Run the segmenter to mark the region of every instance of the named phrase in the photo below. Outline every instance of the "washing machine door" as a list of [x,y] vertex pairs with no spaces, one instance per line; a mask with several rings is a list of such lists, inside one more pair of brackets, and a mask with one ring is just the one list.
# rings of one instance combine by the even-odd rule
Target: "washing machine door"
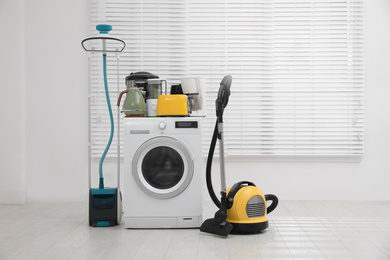
[[139,188],[147,194],[155,198],[162,199],[166,199],[174,197],[178,195],[185,190],[190,183],[194,173],[193,156],[187,145],[181,141],[170,137],[155,137],[142,144],[137,150],[133,158],[132,165],[132,175]]

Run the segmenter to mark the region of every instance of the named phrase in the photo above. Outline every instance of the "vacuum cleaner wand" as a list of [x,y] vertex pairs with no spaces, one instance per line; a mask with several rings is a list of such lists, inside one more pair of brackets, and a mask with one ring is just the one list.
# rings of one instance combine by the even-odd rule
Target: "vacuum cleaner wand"
[[216,101],[216,111],[218,126],[219,151],[220,155],[220,163],[221,185],[221,189],[225,194],[226,199],[226,180],[224,156],[224,150],[223,127],[223,113],[226,106],[227,106],[230,94],[230,89],[232,78],[230,75],[226,75],[221,82]]

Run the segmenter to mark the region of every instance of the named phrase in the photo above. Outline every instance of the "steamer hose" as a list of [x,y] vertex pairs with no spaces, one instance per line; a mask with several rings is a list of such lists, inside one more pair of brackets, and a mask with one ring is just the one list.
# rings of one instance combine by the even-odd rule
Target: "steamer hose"
[[113,116],[112,112],[110,99],[108,89],[107,75],[106,62],[106,54],[103,54],[103,66],[104,82],[106,99],[110,118],[111,130],[109,140],[106,147],[100,160],[99,167],[99,189],[104,189],[103,166],[103,163],[112,142],[114,133],[114,125]]

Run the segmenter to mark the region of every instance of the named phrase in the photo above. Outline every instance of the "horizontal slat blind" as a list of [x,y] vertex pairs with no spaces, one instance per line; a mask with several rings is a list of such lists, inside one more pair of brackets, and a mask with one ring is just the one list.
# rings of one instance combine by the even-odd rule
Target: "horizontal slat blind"
[[[169,85],[179,83],[180,78],[188,75],[206,78],[207,109],[208,113],[204,126],[204,151],[208,149],[215,118],[214,100],[222,77],[227,74],[233,75],[232,93],[225,114],[226,147],[228,155],[236,156],[354,156],[363,154],[364,127],[363,66],[363,1],[305,0],[254,0],[240,1],[214,0],[131,1],[109,0],[91,2],[92,33],[97,23],[110,23],[114,28],[112,35],[124,38],[129,45],[121,56],[120,67],[121,90],[125,88],[124,79],[131,71],[148,71],[167,79]],[[92,59],[91,72],[92,89],[96,98],[92,105],[93,136],[96,141],[93,150],[98,155],[103,150],[109,126],[101,80],[101,59]],[[109,83],[116,92],[116,58],[112,57],[109,61]],[[97,118],[101,118],[101,123],[97,123]]]

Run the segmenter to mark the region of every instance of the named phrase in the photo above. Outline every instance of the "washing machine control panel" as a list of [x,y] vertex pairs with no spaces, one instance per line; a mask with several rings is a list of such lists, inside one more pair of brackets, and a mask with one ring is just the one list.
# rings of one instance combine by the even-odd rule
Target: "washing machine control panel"
[[196,134],[200,132],[200,121],[189,118],[157,118],[160,120],[156,120],[154,126],[154,131],[158,132],[161,134]]
[[188,135],[199,134],[201,131],[201,119],[188,117],[181,118],[143,118],[125,119],[125,134],[131,134],[129,135],[138,134],[175,134],[183,134]]

